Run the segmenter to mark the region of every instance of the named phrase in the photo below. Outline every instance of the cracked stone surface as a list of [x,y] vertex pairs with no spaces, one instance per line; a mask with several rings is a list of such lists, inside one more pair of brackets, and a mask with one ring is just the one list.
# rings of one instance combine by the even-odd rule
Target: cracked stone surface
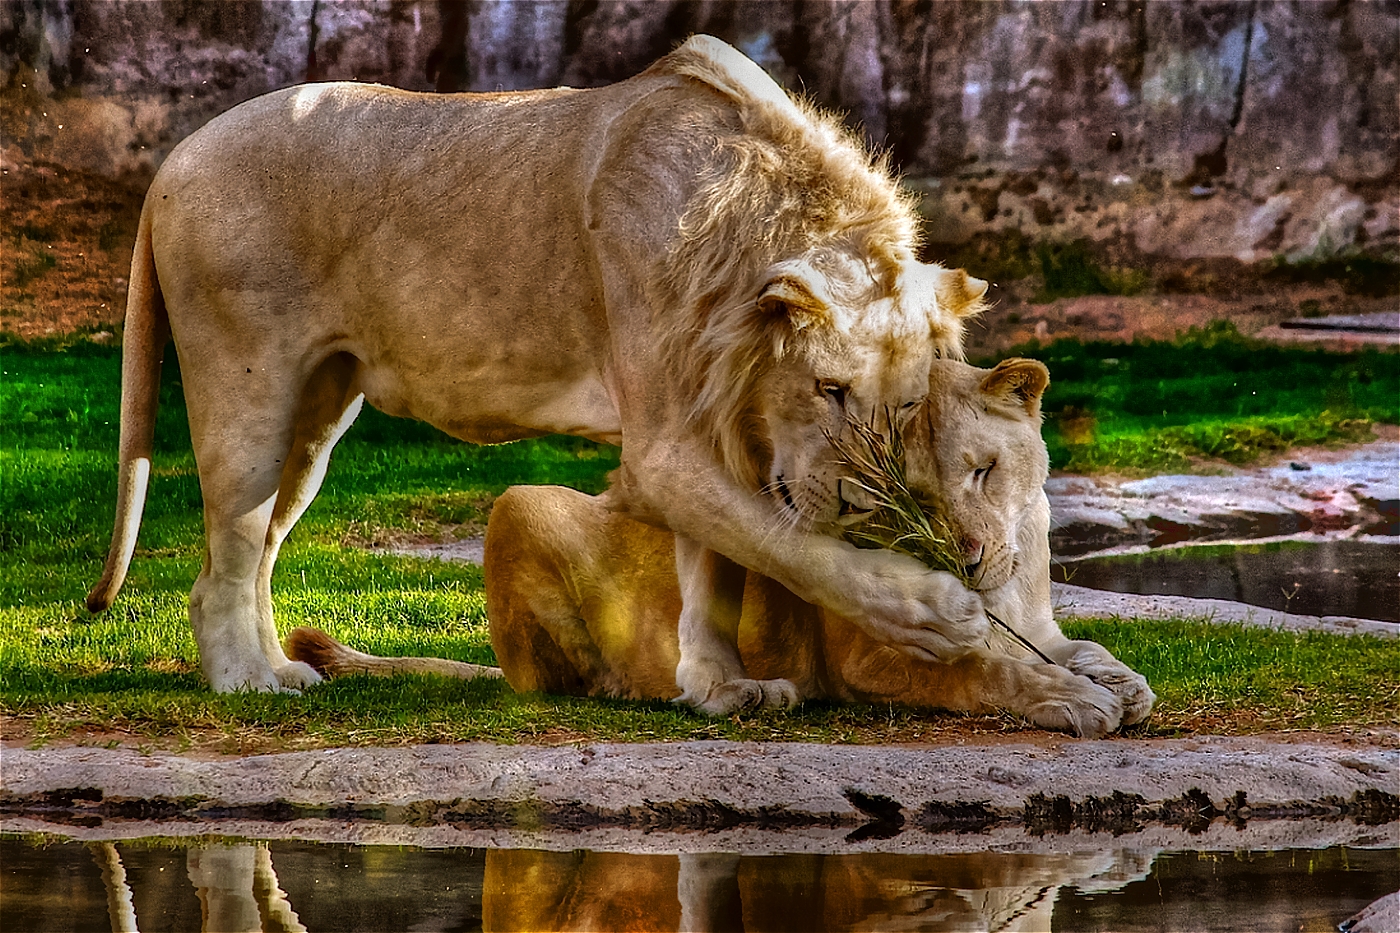
[[[1181,740],[1108,740],[959,747],[875,747],[715,741],[665,745],[604,744],[549,748],[473,744],[386,749],[340,749],[214,760],[93,748],[6,749],[0,788],[0,829],[19,832],[39,827],[82,838],[126,838],[135,832],[181,835],[199,831],[420,844],[540,844],[673,852],[719,844],[821,850],[844,847],[851,829],[872,817],[852,804],[853,792],[884,801],[915,823],[920,813],[976,803],[987,812],[1025,812],[1041,798],[1104,798],[1114,793],[1140,796],[1139,808],[1170,810],[1184,800],[1208,812],[1199,826],[1173,826],[1170,818],[1133,828],[1134,840],[1164,846],[1191,834],[1193,848],[1217,832],[1220,815],[1232,810],[1257,816],[1234,821],[1233,838],[1263,845],[1399,842],[1393,813],[1381,826],[1338,816],[1339,803],[1371,793],[1392,811],[1400,779],[1400,750],[1372,745],[1282,743],[1254,738],[1207,737]],[[578,828],[444,827],[429,819],[277,819],[244,812],[229,819],[149,819],[52,822],[31,803],[46,794],[96,800],[197,800],[200,809],[344,805],[409,808],[429,802],[506,804],[508,808],[566,806],[613,812],[704,802],[743,815],[775,808],[813,824],[779,832],[761,825],[717,826],[697,843],[695,830],[644,832],[606,825]],[[899,825],[887,839],[871,839],[866,848],[948,850],[971,841]],[[1007,844],[1056,847],[1085,834],[1071,829],[1036,842],[1019,826],[971,827],[981,846],[993,837]]]

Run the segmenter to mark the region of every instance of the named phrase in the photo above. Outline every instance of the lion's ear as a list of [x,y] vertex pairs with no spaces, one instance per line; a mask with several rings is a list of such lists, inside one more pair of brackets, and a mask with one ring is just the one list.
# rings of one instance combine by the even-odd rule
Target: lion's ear
[[981,312],[987,306],[984,297],[990,285],[987,281],[969,276],[965,270],[935,267],[934,276],[934,291],[940,307],[956,317],[968,317]]
[[810,326],[826,322],[831,315],[827,302],[818,294],[822,289],[805,274],[803,270],[793,269],[784,271],[770,280],[761,291],[757,301],[759,309],[767,319],[785,318],[794,330],[800,330]]
[[1039,418],[1041,399],[1050,382],[1048,369],[1037,360],[1014,358],[1000,362],[981,382],[980,391],[996,401],[1021,408],[1030,416]]

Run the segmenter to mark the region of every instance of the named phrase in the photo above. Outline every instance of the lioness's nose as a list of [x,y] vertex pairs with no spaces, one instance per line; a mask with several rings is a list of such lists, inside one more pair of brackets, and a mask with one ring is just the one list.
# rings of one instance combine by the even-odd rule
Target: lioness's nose
[[985,547],[980,541],[970,540],[966,543],[965,552],[965,561],[964,568],[966,573],[969,577],[974,576],[984,557]]

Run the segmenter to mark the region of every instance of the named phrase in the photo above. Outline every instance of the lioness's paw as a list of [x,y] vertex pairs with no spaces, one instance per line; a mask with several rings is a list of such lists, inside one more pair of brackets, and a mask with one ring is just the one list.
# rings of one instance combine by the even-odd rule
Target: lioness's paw
[[710,716],[725,716],[747,709],[788,709],[796,707],[801,700],[794,683],[781,679],[768,680],[736,679],[714,685],[700,702],[694,702],[686,696],[679,698],[677,702],[687,703],[698,711]]
[[1145,678],[1115,658],[1099,645],[1093,645],[1076,651],[1065,663],[1066,668],[1076,674],[1087,678],[1111,691],[1121,699],[1124,709],[1122,721],[1124,725],[1136,724],[1147,718],[1157,698]]
[[280,687],[289,691],[299,691],[322,681],[322,677],[311,665],[298,661],[288,661],[285,665],[275,668],[275,674]]

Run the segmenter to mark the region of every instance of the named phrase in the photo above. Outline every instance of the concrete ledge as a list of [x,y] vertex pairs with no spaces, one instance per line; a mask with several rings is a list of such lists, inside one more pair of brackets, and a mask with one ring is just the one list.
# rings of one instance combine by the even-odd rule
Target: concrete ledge
[[1235,836],[1250,826],[1263,844],[1397,839],[1400,752],[1393,748],[1274,742],[1252,738],[1204,738],[1185,740],[1105,740],[965,747],[888,747],[716,742],[540,748],[475,744],[387,749],[339,749],[214,760],[106,749],[5,750],[0,793],[0,830],[45,830],[84,837],[121,838],[124,833],[288,836],[464,845],[603,845],[637,851],[683,850],[689,837],[704,835],[703,851],[720,843],[787,850],[798,841],[816,850],[892,840],[893,849],[946,846],[938,837],[980,836],[1024,843],[1029,836],[1147,833],[1152,840],[1199,834],[1229,823]]

